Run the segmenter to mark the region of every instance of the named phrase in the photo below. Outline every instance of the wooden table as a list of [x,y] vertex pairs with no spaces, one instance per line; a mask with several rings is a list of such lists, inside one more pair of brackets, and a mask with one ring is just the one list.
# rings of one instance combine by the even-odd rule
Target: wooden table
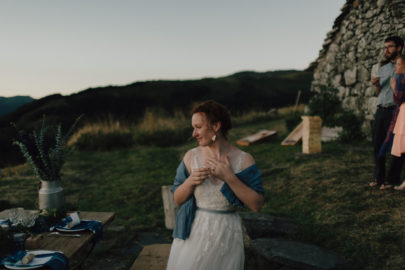
[[[54,250],[63,252],[65,256],[69,259],[69,265],[72,266],[71,261],[77,261],[82,255],[87,253],[86,249],[88,249],[94,237],[93,233],[89,231],[83,231],[78,233],[82,236],[80,238],[63,236],[52,235],[48,232],[42,233],[43,237],[40,241],[39,248],[37,249]],[[116,214],[112,212],[92,212],[78,211],[80,219],[87,220],[97,220],[102,223],[103,227],[107,225],[112,222]],[[8,210],[0,211],[0,219],[8,219]]]

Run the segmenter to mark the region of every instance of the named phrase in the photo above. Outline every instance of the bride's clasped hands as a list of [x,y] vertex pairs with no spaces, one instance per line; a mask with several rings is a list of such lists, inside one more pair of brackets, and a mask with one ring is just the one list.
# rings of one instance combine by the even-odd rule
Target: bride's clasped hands
[[211,176],[224,181],[227,182],[227,181],[230,177],[234,175],[229,160],[227,156],[224,156],[223,160],[221,160],[214,158],[208,158],[207,160],[207,164],[210,169],[211,173]]

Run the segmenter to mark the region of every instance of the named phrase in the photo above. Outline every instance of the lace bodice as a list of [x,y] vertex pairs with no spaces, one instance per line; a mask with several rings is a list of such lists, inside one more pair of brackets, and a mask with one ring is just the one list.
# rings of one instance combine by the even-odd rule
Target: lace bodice
[[[229,203],[220,190],[224,183],[222,180],[209,177],[201,184],[196,187],[194,191],[194,195],[196,200],[197,207],[206,209],[219,210],[232,210],[233,206]],[[237,157],[230,160],[230,163],[232,170],[235,174],[241,171],[245,154],[245,152],[241,152]],[[192,170],[198,168],[203,167],[203,162],[200,158],[199,152],[197,148],[193,148],[192,151],[192,157],[191,168]]]

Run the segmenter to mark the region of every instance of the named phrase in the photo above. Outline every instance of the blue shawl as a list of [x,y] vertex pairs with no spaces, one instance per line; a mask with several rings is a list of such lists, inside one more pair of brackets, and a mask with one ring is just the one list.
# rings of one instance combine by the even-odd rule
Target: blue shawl
[[[175,226],[173,232],[173,238],[179,238],[185,240],[190,234],[192,225],[197,207],[194,195],[191,195],[189,199],[181,205],[177,213]],[[254,164],[239,173],[235,174],[242,182],[254,190],[258,193],[262,195],[264,194],[261,177],[256,164]],[[176,176],[171,190],[172,194],[189,176],[187,169],[183,160],[178,167],[176,172]],[[235,206],[243,206],[243,204],[236,196],[228,185],[224,183],[221,189],[221,191],[228,201],[231,204]]]

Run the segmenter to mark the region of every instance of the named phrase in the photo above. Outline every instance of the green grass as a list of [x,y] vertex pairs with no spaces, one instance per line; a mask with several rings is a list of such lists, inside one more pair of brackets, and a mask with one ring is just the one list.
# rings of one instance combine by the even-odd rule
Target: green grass
[[[367,184],[372,177],[373,165],[371,143],[364,142],[353,145],[343,144],[335,142],[323,144],[322,155],[301,155],[301,146],[281,146],[280,142],[287,134],[284,119],[241,124],[236,126],[230,133],[231,142],[262,129],[276,129],[279,135],[268,142],[241,148],[253,155],[263,175],[265,194],[265,202],[262,212],[278,216],[289,217],[295,221],[298,229],[288,237],[295,240],[312,243],[332,250],[342,255],[346,261],[344,269],[402,269],[405,262],[403,234],[405,234],[404,193],[392,190],[384,191],[369,188]],[[186,150],[197,145],[194,141],[189,141],[182,145],[174,147],[153,147],[135,146],[129,149],[106,152],[73,152],[62,171],[62,184],[65,190],[66,201],[71,208],[86,211],[115,211],[116,217],[110,228],[106,227],[105,240],[96,248],[88,263],[93,263],[106,258],[120,258],[122,263],[113,269],[128,269],[136,256],[126,251],[133,246],[141,232],[151,231],[166,235],[170,238],[170,232],[164,228],[164,216],[161,195],[161,185],[171,185],[178,164]],[[27,208],[35,208],[37,203],[37,182],[27,165],[0,170],[0,200],[7,200],[14,206],[21,206]],[[254,269],[254,259],[247,257],[247,269]]]

